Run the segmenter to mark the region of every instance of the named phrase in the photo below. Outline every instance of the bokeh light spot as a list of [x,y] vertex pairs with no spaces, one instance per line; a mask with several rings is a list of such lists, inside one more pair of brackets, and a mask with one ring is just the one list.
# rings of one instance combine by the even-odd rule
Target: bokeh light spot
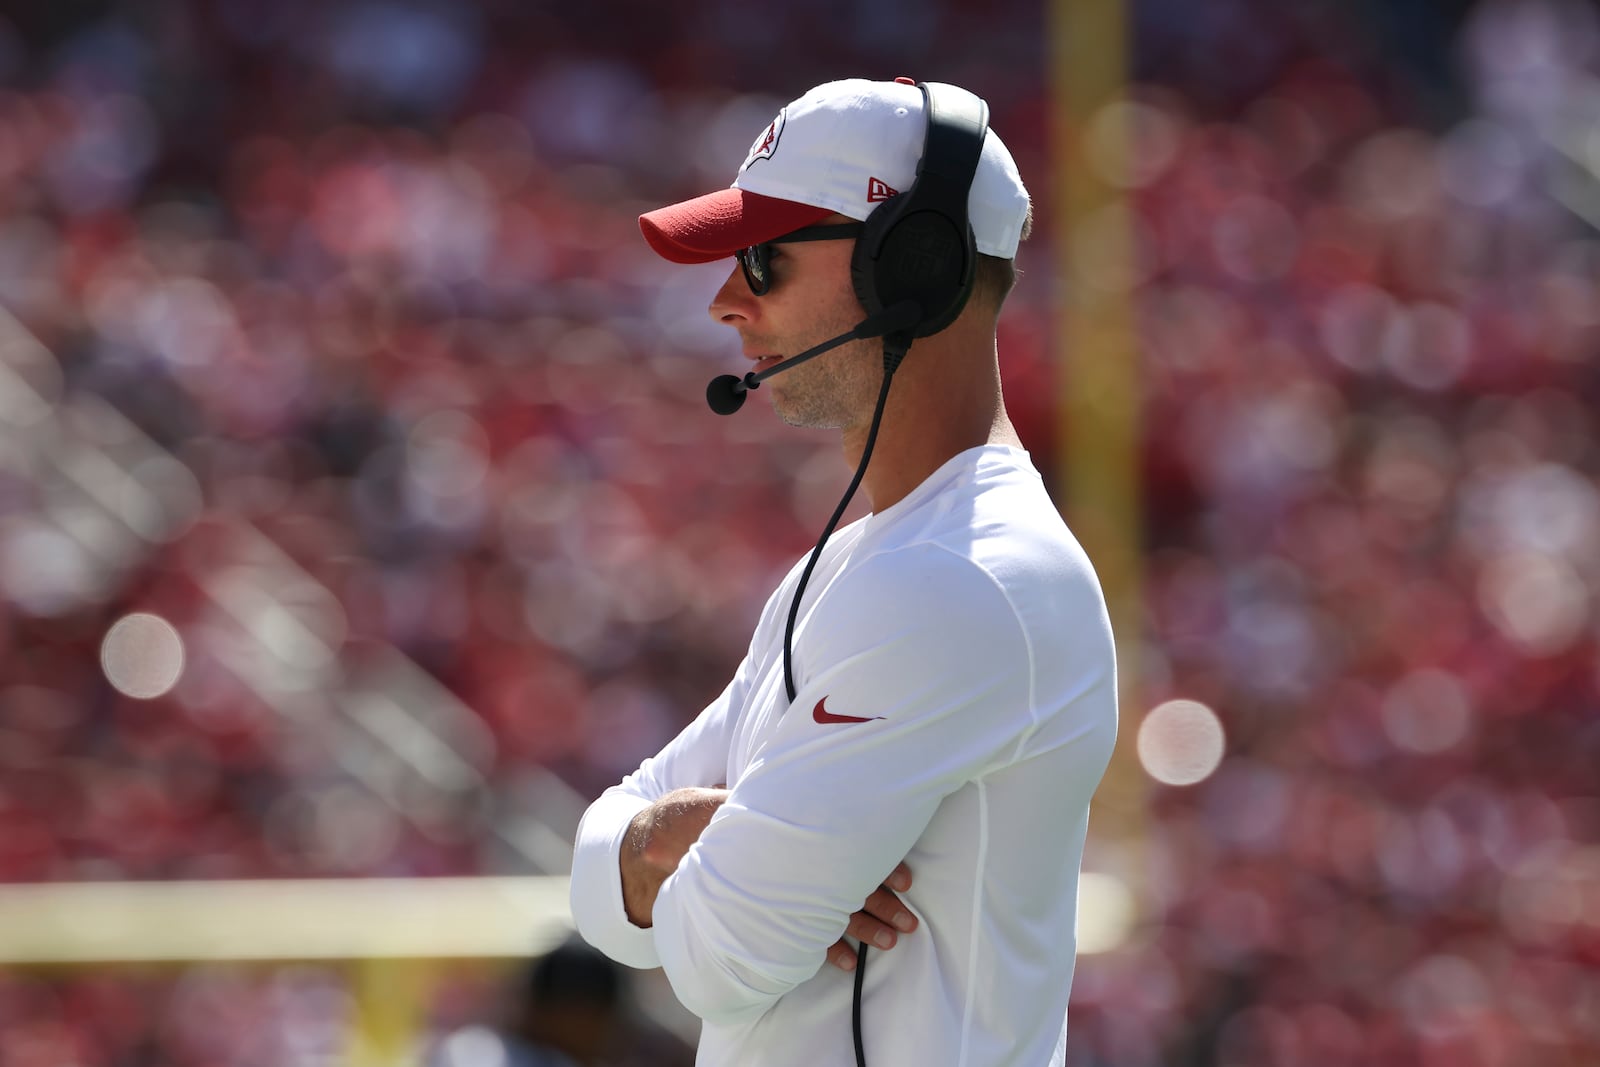
[[1111,951],[1121,946],[1128,940],[1134,925],[1137,909],[1132,892],[1120,878],[1110,874],[1084,871],[1080,876],[1077,927],[1078,950],[1080,954],[1093,954]]
[[1407,675],[1388,690],[1381,703],[1381,714],[1385,731],[1393,742],[1403,750],[1424,754],[1443,752],[1460,743],[1472,729],[1472,710],[1468,695],[1458,679],[1450,672],[1425,668]]
[[110,628],[101,644],[101,664],[108,680],[120,693],[139,699],[153,699],[166,693],[175,685],[182,673],[185,658],[183,642],[177,630],[165,620],[153,614],[135,613],[122,618]]
[[1145,717],[1137,735],[1137,753],[1144,770],[1158,781],[1168,785],[1193,785],[1208,778],[1218,767],[1224,752],[1224,733],[1219,719],[1211,709],[1198,702],[1190,700],[1174,700],[1159,705]]
[[1135,100],[1116,100],[1102,107],[1089,123],[1085,138],[1085,151],[1096,172],[1113,185],[1124,188],[1144,188],[1160,178],[1178,157],[1184,133],[1181,122],[1167,109],[1156,104]]
[[1552,655],[1571,647],[1582,635],[1589,620],[1589,590],[1582,576],[1562,558],[1534,553],[1504,554],[1490,561],[1479,576],[1478,600],[1490,620],[1511,643],[1532,656]]

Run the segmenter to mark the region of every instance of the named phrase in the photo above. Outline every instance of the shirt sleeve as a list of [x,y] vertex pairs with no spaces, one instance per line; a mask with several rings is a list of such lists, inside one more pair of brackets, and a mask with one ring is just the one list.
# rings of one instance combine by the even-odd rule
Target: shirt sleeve
[[1013,757],[1033,724],[1029,698],[1031,657],[1023,630],[1002,589],[978,566],[938,546],[918,545],[873,558],[833,585],[807,619],[795,645],[801,686],[773,736],[660,891],[652,919],[657,954],[680,1002],[707,1022],[733,1022],[758,1016],[822,967],[827,949],[843,935],[850,915],[912,849],[944,797]]
[[575,927],[584,939],[618,963],[643,969],[661,966],[651,929],[636,928],[627,917],[621,882],[620,853],[631,819],[655,800],[675,789],[694,786],[723,786],[728,780],[729,753],[734,730],[774,641],[779,640],[782,612],[787,612],[787,595],[797,582],[801,567],[798,562],[767,600],[745,656],[725,690],[656,755],[644,761],[637,770],[600,795],[585,812],[576,833],[569,897]]
[[620,851],[632,818],[656,799],[680,787],[721,785],[725,780],[732,714],[742,700],[749,676],[748,657],[722,694],[662,750],[594,801],[582,817],[576,835],[570,886],[570,906],[575,926],[584,939],[618,963],[643,969],[661,966],[651,930],[635,927],[627,917],[621,884]]

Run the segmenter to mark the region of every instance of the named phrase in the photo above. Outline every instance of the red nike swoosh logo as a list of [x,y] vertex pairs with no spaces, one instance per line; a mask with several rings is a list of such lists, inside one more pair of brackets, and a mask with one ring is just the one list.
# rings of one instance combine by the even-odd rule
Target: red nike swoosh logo
[[878,720],[882,716],[866,717],[833,714],[827,711],[824,706],[827,698],[823,697],[816,705],[813,712],[813,719],[820,724],[857,723]]

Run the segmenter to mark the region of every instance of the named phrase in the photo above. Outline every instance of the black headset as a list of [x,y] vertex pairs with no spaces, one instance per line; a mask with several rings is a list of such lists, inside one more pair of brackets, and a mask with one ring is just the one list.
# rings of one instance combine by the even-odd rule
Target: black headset
[[909,299],[921,306],[922,316],[911,332],[913,337],[927,337],[954,323],[972,293],[977,252],[969,220],[968,200],[988,128],[989,107],[979,96],[947,83],[917,83],[923,95],[926,126],[923,150],[911,188],[889,199],[869,215],[854,250],[851,268],[855,293],[869,317]]

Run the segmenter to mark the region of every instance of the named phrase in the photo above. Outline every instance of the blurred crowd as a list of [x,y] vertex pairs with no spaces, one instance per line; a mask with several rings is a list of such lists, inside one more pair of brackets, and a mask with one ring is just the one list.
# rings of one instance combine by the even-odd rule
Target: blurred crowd
[[[118,569],[101,573],[12,437],[0,470],[0,882],[508,873],[491,836],[537,768],[592,796],[657,748],[721,688],[775,579],[811,544],[848,475],[834,443],[752,410],[720,420],[703,407],[704,382],[738,363],[737,345],[703,311],[725,267],[666,267],[637,238],[638,211],[722,184],[781,103],[828,76],[908,74],[963,83],[983,94],[1039,203],[1000,341],[1010,406],[1037,463],[1055,483],[1058,261],[1042,11],[1031,5],[592,5],[555,11],[403,0],[287,5],[194,2],[44,5],[0,23],[0,304],[44,347],[59,396],[103,402],[192,477],[187,507]],[[1088,156],[1133,205],[1132,291],[1143,400],[1145,614],[1129,734],[1147,708],[1179,696],[1214,708],[1228,734],[1227,758],[1198,786],[1152,787],[1142,846],[1096,841],[1088,862],[1129,873],[1147,908],[1128,943],[1079,966],[1068,1061],[1078,1067],[1579,1065],[1600,1061],[1600,488],[1600,241],[1600,23],[1587,7],[1550,0],[1446,4],[1149,3],[1132,9],[1136,82],[1081,132]],[[259,532],[323,595],[316,646],[355,662],[369,649],[398,648],[482,720],[490,802],[420,825],[313,747],[213,618],[239,530]],[[212,967],[182,977],[0,975],[0,1066],[330,1062],[327,1041],[284,1039],[267,1054],[249,1033],[325,1033],[336,974],[244,978]],[[100,667],[106,630],[133,611],[165,618],[184,638],[182,677],[153,700],[118,691]],[[208,1027],[194,1005],[214,1002],[253,1023]],[[1086,218],[1069,242],[1116,220]]]

